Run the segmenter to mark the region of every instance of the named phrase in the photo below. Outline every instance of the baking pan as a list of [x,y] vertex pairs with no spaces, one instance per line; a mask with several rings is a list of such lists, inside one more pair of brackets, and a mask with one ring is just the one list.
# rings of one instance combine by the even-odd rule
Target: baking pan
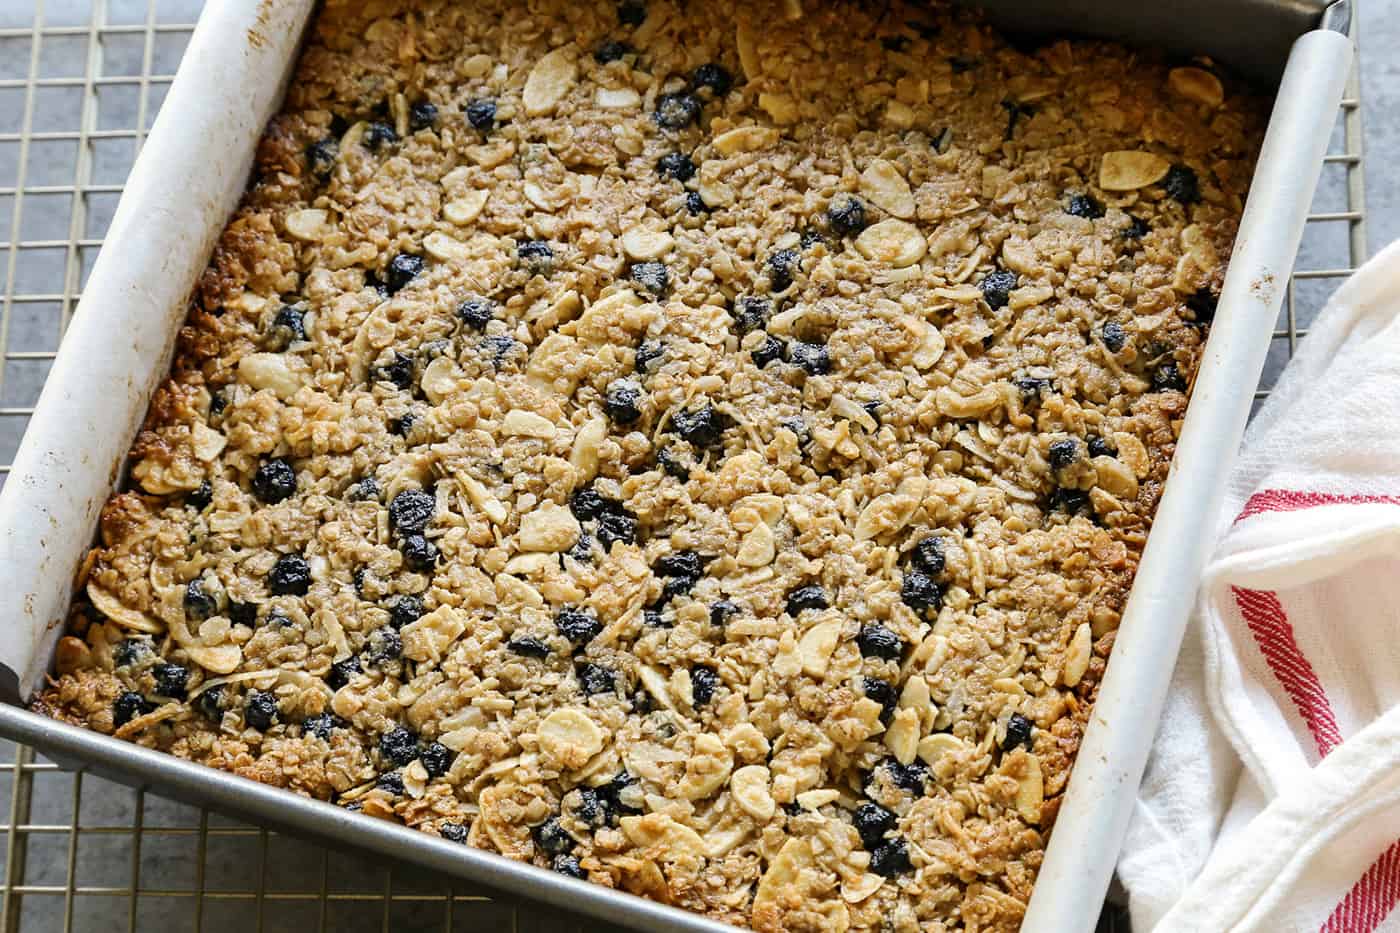
[[[19,706],[46,674],[66,615],[72,581],[155,387],[165,375],[191,288],[243,191],[258,135],[280,101],[314,0],[212,0],[201,18],[175,82],[132,175],[0,499],[0,570],[15,592],[0,610],[0,733],[39,749],[59,763],[342,846],[368,849],[640,929],[716,931],[732,928],[705,918],[462,846],[29,713]],[[1347,6],[1311,0],[1189,0],[1155,9],[1086,0],[987,0],[982,5],[1006,28],[1028,32],[1094,35],[1207,53],[1278,94],[1170,475],[1024,923],[1025,930],[1071,933],[1093,929],[1131,810],[1215,520],[1226,473],[1244,427],[1335,117],[1353,50],[1344,35]]]

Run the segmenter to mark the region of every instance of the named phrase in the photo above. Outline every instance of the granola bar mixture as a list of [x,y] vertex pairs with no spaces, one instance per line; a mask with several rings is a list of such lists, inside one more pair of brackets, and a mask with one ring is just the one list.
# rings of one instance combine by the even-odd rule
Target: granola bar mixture
[[253,181],[198,286],[174,366],[133,449],[129,484],[107,504],[52,682],[34,706],[71,722],[495,852],[766,931],[1015,930],[1025,906],[1157,500],[1243,202],[1264,109],[1202,62],[1172,64],[1101,42],[1011,46],[969,12],[848,1],[330,2],[318,17],[283,110],[261,139]]

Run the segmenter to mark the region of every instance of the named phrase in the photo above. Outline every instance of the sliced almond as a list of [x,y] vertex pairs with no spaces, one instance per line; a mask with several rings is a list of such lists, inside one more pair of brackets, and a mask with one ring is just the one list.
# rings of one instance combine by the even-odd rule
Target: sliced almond
[[826,805],[837,801],[840,797],[840,791],[833,788],[820,788],[802,792],[796,795],[795,800],[803,808],[810,811],[815,811]]
[[902,220],[889,218],[867,228],[856,238],[855,247],[866,260],[887,264],[895,268],[903,268],[918,262],[927,253],[927,242],[916,226]]
[[454,360],[449,356],[443,355],[435,358],[425,367],[420,381],[420,385],[426,397],[435,405],[439,404],[457,390],[462,374]]
[[740,566],[747,567],[765,566],[772,563],[776,555],[776,540],[772,529],[767,523],[760,523],[751,529],[742,540],[736,558]]
[[1092,458],[1091,462],[1097,473],[1098,485],[1114,496],[1122,500],[1131,501],[1137,498],[1139,486],[1135,473],[1124,463],[1113,457],[1102,455]]
[[600,87],[595,92],[594,104],[601,109],[610,110],[634,110],[641,106],[641,96],[635,89],[628,87],[613,89]]
[[411,660],[436,663],[441,660],[448,648],[467,628],[467,613],[452,606],[442,606],[401,628],[403,656]]
[[779,639],[777,654],[772,665],[773,672],[782,677],[790,677],[794,676],[803,669],[803,658],[796,637],[790,629],[783,632]]
[[106,618],[124,628],[145,633],[156,634],[165,631],[165,626],[156,619],[143,612],[125,606],[117,597],[94,582],[90,581],[86,589],[87,594],[94,607]]
[[753,906],[756,927],[766,923],[766,928],[777,929],[781,918],[780,902],[795,895],[800,896],[800,890],[794,890],[804,870],[810,867],[814,860],[810,841],[805,837],[789,837],[758,883]]
[[948,385],[935,391],[935,405],[940,413],[951,418],[976,418],[993,410],[1003,399],[993,386],[985,387],[969,395],[963,395]]
[[444,217],[450,222],[457,225],[465,225],[471,223],[480,216],[489,198],[489,190],[473,190],[445,204],[443,209]]
[[1067,648],[1062,675],[1062,681],[1065,686],[1072,688],[1078,684],[1087,670],[1092,654],[1092,632],[1090,624],[1086,622],[1079,625]]
[[249,385],[256,390],[266,389],[272,391],[279,399],[286,400],[302,387],[303,381],[290,370],[282,354],[260,352],[246,355],[239,360],[238,367],[239,376]]
[[950,755],[961,755],[969,746],[961,739],[949,733],[936,733],[922,739],[919,743],[917,753],[918,757],[931,767],[936,767],[941,759]]
[[770,771],[767,767],[760,765],[749,765],[735,770],[730,780],[731,793],[736,804],[753,818],[764,824],[773,817],[776,811],[776,803],[769,790]]
[[629,230],[622,235],[621,242],[624,250],[633,260],[657,260],[670,251],[674,245],[674,239],[668,232],[648,230],[638,227]]
[[687,800],[703,799],[718,791],[729,779],[733,765],[733,755],[717,736],[707,733],[696,736],[691,756],[687,761],[685,773],[678,786],[678,793]]
[[571,707],[554,711],[542,721],[537,731],[540,750],[547,761],[564,770],[574,770],[580,768],[604,747],[605,739],[604,731],[583,711]]
[[442,232],[434,231],[426,235],[423,241],[424,251],[433,258],[445,262],[459,261],[467,258],[470,254],[465,244]]
[[740,152],[760,150],[770,148],[778,142],[780,135],[776,128],[748,125],[730,130],[717,136],[713,142],[715,149],[723,155],[732,155]]
[[570,456],[570,462],[577,472],[579,483],[585,483],[592,479],[597,472],[599,464],[599,447],[608,437],[608,421],[599,415],[585,423],[575,435]]
[[1224,89],[1218,78],[1209,72],[1195,67],[1178,67],[1170,70],[1168,74],[1168,83],[1173,92],[1187,99],[1212,108],[1219,107],[1224,101]]
[[802,636],[799,646],[803,672],[810,676],[819,679],[825,676],[840,636],[841,624],[839,620],[828,620],[815,625]]
[[897,166],[885,159],[875,159],[861,175],[861,190],[867,199],[896,218],[906,219],[913,218],[915,211],[915,202],[909,185]]
[[242,660],[242,652],[239,646],[232,644],[224,644],[215,647],[197,646],[186,646],[185,651],[189,658],[201,667],[215,674],[230,674],[238,668]]
[[192,451],[198,459],[206,463],[214,460],[226,447],[227,439],[223,433],[212,428],[201,421],[197,421],[192,425],[191,434],[191,443]]
[[721,160],[709,160],[701,164],[697,190],[705,204],[712,209],[728,206],[734,203],[737,197],[733,188],[725,182],[725,163]]
[[1170,168],[1170,164],[1165,158],[1150,152],[1131,150],[1120,150],[1106,153],[1101,162],[1099,181],[1100,187],[1108,191],[1127,191],[1139,189],[1160,181]]
[[502,434],[509,437],[526,437],[549,440],[554,437],[557,429],[554,422],[536,413],[520,409],[514,409],[507,413],[502,422]]
[[842,899],[851,904],[860,903],[875,894],[883,884],[885,879],[879,875],[867,872],[850,879],[843,881],[841,888]]
[[569,508],[550,502],[544,502],[530,512],[522,516],[517,542],[522,550],[554,553],[566,550],[576,543],[581,533],[580,524]]
[[905,708],[897,709],[891,722],[884,735],[884,742],[899,762],[906,765],[911,764],[917,755],[919,742],[920,720],[916,710]]
[[1016,763],[1014,770],[1019,771],[1018,786],[1015,803],[1018,814],[1028,823],[1036,824],[1040,822],[1044,797],[1044,784],[1042,771],[1038,758],[1033,754],[1023,753],[1025,761]]
[[318,242],[328,233],[329,214],[325,209],[309,208],[290,212],[286,216],[284,223],[287,233],[294,238],[306,242]]
[[577,64],[566,45],[547,53],[537,62],[527,78],[522,96],[522,100],[527,116],[538,116],[550,113],[575,83],[577,75]]
[[668,854],[704,855],[705,847],[704,842],[695,830],[662,813],[651,813],[644,815],[623,817],[620,822],[623,833],[638,848],[658,847]]
[[503,525],[509,517],[509,511],[504,504],[490,494],[483,484],[474,478],[462,473],[457,473],[456,477],[459,485],[467,496],[469,501],[484,513],[496,525]]
[[1142,479],[1149,475],[1151,467],[1151,461],[1145,445],[1133,434],[1126,432],[1114,432],[1113,437],[1114,443],[1118,450],[1118,458],[1131,469],[1137,478]]
[[920,338],[912,356],[912,361],[915,367],[921,370],[928,370],[937,364],[944,354],[946,347],[945,339],[937,327],[932,324],[922,321],[918,321],[919,328],[916,332]]

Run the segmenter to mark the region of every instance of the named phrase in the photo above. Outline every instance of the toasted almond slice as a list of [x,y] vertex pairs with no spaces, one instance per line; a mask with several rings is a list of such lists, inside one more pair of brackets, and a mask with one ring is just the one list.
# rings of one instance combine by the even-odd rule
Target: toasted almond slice
[[748,532],[742,540],[736,558],[740,566],[747,567],[765,566],[772,563],[776,555],[776,540],[772,529],[767,523],[759,523]]
[[798,893],[794,888],[804,870],[813,864],[814,860],[810,841],[805,837],[790,837],[773,860],[759,882],[753,905],[753,912],[756,917],[768,916],[776,919],[779,914],[779,901]]
[[1224,89],[1218,78],[1209,72],[1195,67],[1178,67],[1170,70],[1168,74],[1168,85],[1177,95],[1212,108],[1222,105],[1224,98]]
[[472,190],[444,205],[444,217],[450,222],[457,225],[466,225],[477,219],[482,212],[489,198],[489,190]]
[[623,833],[638,848],[658,846],[665,852],[678,854],[703,855],[706,848],[702,839],[695,830],[678,822],[668,815],[660,813],[651,813],[643,815],[622,817],[620,823]]
[[227,439],[224,434],[210,427],[200,420],[193,423],[191,434],[192,450],[197,458],[206,463],[214,460],[226,447]]
[[875,159],[861,175],[861,191],[870,201],[896,218],[905,219],[913,218],[915,211],[915,202],[909,185],[897,166],[885,159]]
[[621,238],[623,249],[634,260],[652,260],[659,259],[671,250],[674,244],[674,238],[666,231],[652,231],[638,226],[624,233]]
[[839,639],[841,624],[839,620],[828,620],[815,625],[802,636],[799,645],[803,671],[810,676],[817,678],[824,677]]
[[1067,648],[1062,676],[1063,685],[1072,688],[1078,684],[1087,670],[1092,654],[1092,632],[1090,624],[1086,622],[1079,625]]
[[1170,168],[1170,163],[1164,158],[1153,153],[1135,150],[1120,150],[1106,153],[1101,162],[1099,181],[1100,187],[1108,191],[1127,191],[1139,189],[1160,181]]
[[732,155],[736,153],[770,148],[778,142],[780,135],[775,128],[753,125],[746,125],[728,131],[716,137],[713,142],[715,149],[723,155]]
[[420,385],[426,397],[435,405],[439,404],[455,391],[462,374],[451,356],[443,355],[432,360],[424,370],[420,381]]
[[114,595],[94,582],[90,580],[85,591],[93,605],[102,615],[118,625],[131,630],[155,634],[165,631],[165,626],[156,619],[140,611],[127,607]]
[[749,765],[735,770],[730,780],[731,793],[736,804],[756,820],[765,823],[773,817],[776,811],[776,804],[769,790],[770,773],[768,768],[762,765]]
[[605,738],[604,732],[588,715],[579,709],[566,708],[557,710],[543,720],[537,731],[540,750],[547,761],[564,770],[574,770],[581,767],[604,747]]
[[932,767],[936,766],[943,757],[952,754],[958,754],[966,750],[969,746],[963,740],[949,733],[936,733],[922,739],[919,743],[917,753],[919,758]]
[[255,390],[267,389],[273,392],[279,399],[286,400],[302,387],[302,380],[290,370],[283,354],[260,352],[245,355],[238,361],[238,372],[240,377]]
[[294,238],[306,242],[316,242],[322,239],[327,231],[329,215],[325,209],[307,208],[288,213],[284,222],[287,233]]
[[238,668],[242,660],[242,652],[239,646],[232,644],[224,644],[215,647],[199,646],[186,646],[185,651],[188,657],[203,668],[215,674],[229,674]]
[[[467,613],[452,606],[441,606],[401,629],[403,656],[416,661],[440,661],[449,647],[467,629]],[[503,579],[516,579],[502,574]]]
[[733,756],[718,737],[708,733],[704,733],[696,737],[691,756],[686,765],[686,771],[677,788],[680,795],[689,800],[698,800],[708,797],[722,787],[729,779],[733,764]]
[[916,321],[922,326],[918,331],[919,341],[912,356],[912,361],[915,367],[921,370],[930,369],[937,364],[944,354],[946,346],[945,339],[937,327],[932,324],[922,321]]
[[542,57],[535,65],[527,78],[522,96],[522,100],[527,116],[538,116],[550,113],[575,83],[577,75],[577,64],[567,46],[561,46]]
[[903,220],[888,218],[865,229],[856,239],[855,247],[867,260],[887,264],[896,268],[903,268],[918,262],[927,253],[927,242],[917,227]]
[[882,876],[872,873],[863,873],[857,877],[843,881],[841,888],[841,897],[848,903],[859,903],[867,899],[879,890],[885,880]]
[[516,436],[543,439],[553,439],[557,430],[554,422],[536,413],[521,409],[511,409],[502,421],[502,433],[506,436]]
[[425,236],[423,242],[424,251],[433,258],[444,262],[459,261],[465,259],[469,256],[469,251],[465,244],[444,233],[438,231],[434,231]]
[[810,811],[814,811],[825,805],[832,803],[840,798],[840,791],[833,788],[818,788],[797,794],[795,800],[803,808]]
[[595,105],[601,109],[612,110],[635,110],[641,105],[641,95],[634,89],[629,87],[616,89],[600,88],[595,91]]
[[1139,487],[1138,480],[1128,465],[1116,458],[1101,454],[1090,461],[1096,470],[1098,480],[1097,485],[1120,500],[1131,501],[1137,498]]
[[570,455],[570,462],[577,472],[577,479],[580,484],[588,482],[597,472],[599,464],[599,447],[608,437],[608,424],[605,418],[598,416],[585,423],[575,435]]
[[1151,461],[1145,445],[1133,434],[1126,432],[1114,432],[1113,441],[1119,452],[1118,456],[1120,460],[1131,469],[1136,477],[1140,479],[1145,478],[1150,473]]
[[1017,812],[1027,823],[1036,824],[1040,822],[1044,796],[1044,784],[1042,771],[1038,758],[1033,754],[1025,753],[1025,762],[1020,765],[1016,801]]
[[884,736],[884,742],[901,764],[907,765],[912,763],[917,755],[919,741],[920,723],[918,712],[912,709],[896,709],[893,719]]
[[522,550],[556,553],[572,547],[577,541],[581,533],[580,524],[568,508],[548,501],[521,517],[517,543]]

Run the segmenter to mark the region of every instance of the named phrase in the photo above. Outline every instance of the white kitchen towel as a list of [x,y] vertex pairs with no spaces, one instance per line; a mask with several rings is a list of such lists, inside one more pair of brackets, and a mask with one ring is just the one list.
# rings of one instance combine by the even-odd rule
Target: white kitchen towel
[[1332,297],[1249,430],[1227,491],[1217,547],[1207,568],[1118,872],[1129,894],[1134,932],[1366,933],[1400,929],[1400,643],[1400,246],[1397,241],[1366,264]]

